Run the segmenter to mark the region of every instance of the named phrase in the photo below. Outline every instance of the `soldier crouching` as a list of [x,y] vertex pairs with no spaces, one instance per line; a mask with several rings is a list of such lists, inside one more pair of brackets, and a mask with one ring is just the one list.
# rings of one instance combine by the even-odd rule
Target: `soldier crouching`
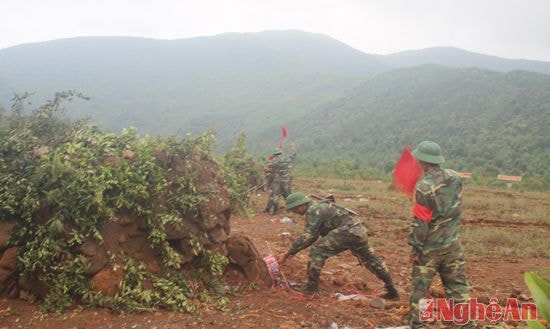
[[306,223],[305,230],[300,237],[293,241],[290,249],[285,253],[280,254],[277,259],[281,265],[290,257],[311,245],[307,267],[308,282],[298,290],[304,293],[311,294],[319,291],[319,283],[321,270],[327,259],[347,250],[351,251],[365,267],[385,283],[386,293],[380,297],[393,300],[399,299],[399,294],[395,288],[390,274],[384,262],[374,254],[374,250],[370,245],[367,238],[367,230],[360,219],[353,216],[347,209],[329,202],[312,201],[302,193],[296,192],[286,198],[286,209],[301,215],[305,215]]

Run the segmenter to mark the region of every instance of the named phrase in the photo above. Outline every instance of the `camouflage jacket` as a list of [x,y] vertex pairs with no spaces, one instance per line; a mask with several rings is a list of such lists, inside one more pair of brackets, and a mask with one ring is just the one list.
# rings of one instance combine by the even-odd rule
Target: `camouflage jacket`
[[422,175],[416,185],[415,189],[412,225],[408,243],[413,247],[413,253],[418,254],[426,253],[436,250],[442,250],[452,245],[453,243],[458,242],[461,213],[462,182],[457,173],[448,169],[435,168]]
[[294,255],[312,244],[321,236],[325,236],[331,231],[345,224],[361,223],[358,218],[354,218],[346,209],[328,202],[322,202],[312,201],[309,205],[305,215],[306,223],[304,232],[295,240],[293,242],[288,252],[290,255]]
[[272,182],[274,180],[282,180],[284,181],[289,179],[290,171],[290,161],[279,155],[274,157],[270,160],[269,160],[266,166],[265,171],[266,177],[268,182]]

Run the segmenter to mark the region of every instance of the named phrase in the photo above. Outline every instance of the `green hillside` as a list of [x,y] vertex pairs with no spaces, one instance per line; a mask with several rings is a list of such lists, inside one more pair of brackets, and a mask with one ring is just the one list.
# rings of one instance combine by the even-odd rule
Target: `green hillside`
[[501,173],[544,177],[550,183],[550,76],[522,71],[514,71],[506,74],[476,69],[454,69],[432,65],[427,65],[414,68],[392,71],[371,79],[345,97],[335,100],[288,124],[288,128],[301,149],[303,161],[317,166],[335,159],[349,159],[358,167],[367,166],[387,171],[397,159],[404,144],[415,145],[423,140],[434,140],[441,144],[449,160],[448,166],[461,170],[494,175]]
[[281,123],[296,112],[340,96],[365,78],[388,68],[375,59],[327,36],[296,31],[255,33],[232,33],[215,36],[170,41],[122,37],[85,37],[24,45],[0,50],[0,102],[7,106],[14,92],[36,92],[35,102],[39,103],[46,97],[60,90],[76,89],[92,96],[91,101],[74,107],[73,116],[89,116],[104,128],[117,130],[132,125],[147,133],[181,134],[202,132],[209,127],[215,128],[221,136],[236,136],[241,130],[252,131],[256,122],[266,120]]

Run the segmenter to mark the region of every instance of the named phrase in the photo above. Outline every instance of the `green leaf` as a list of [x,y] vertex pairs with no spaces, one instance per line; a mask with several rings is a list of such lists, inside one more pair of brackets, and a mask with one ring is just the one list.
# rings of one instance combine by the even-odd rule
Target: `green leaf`
[[534,298],[538,311],[549,324],[550,322],[550,284],[539,277],[536,273],[532,272],[526,272],[524,276],[525,282]]

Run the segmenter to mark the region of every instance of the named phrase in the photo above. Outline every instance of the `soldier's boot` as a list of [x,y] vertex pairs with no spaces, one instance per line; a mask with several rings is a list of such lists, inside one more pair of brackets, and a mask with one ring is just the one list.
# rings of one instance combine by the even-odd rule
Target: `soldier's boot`
[[310,268],[309,270],[308,268],[308,282],[303,286],[297,289],[299,291],[305,294],[309,294],[310,295],[319,292],[319,286],[320,270]]
[[380,279],[384,280],[385,285],[386,293],[383,294],[378,297],[380,297],[384,299],[391,300],[399,300],[399,294],[394,285],[393,282],[392,278],[389,272],[387,272],[380,276]]
[[279,210],[279,202],[280,201],[277,200],[273,201],[273,209],[274,209],[272,214],[274,215],[278,214]]
[[273,200],[270,198],[269,198],[265,209],[264,212],[269,213],[273,205]]

